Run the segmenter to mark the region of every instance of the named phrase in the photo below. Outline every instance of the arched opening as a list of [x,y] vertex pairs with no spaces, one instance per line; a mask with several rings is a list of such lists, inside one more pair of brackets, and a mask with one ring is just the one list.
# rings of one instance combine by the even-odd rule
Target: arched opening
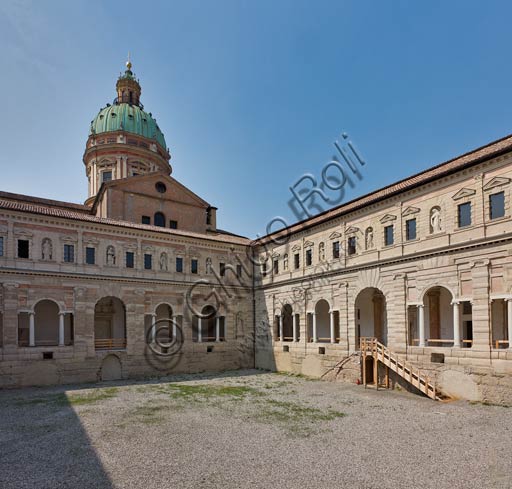
[[356,345],[359,347],[360,337],[375,337],[377,340],[385,345],[387,344],[387,323],[386,300],[384,294],[377,288],[370,287],[362,290],[358,295],[355,302]]
[[[200,317],[194,315],[193,324],[193,341],[200,342],[209,342],[216,341],[217,335],[217,313],[215,308],[211,305],[207,305],[202,308]],[[219,328],[220,326],[220,317],[219,319]]]
[[50,300],[43,300],[38,302],[34,308],[34,318],[35,346],[55,346],[59,344],[59,314],[60,310],[58,305],[54,302]]
[[453,346],[454,335],[453,318],[453,304],[452,306],[453,297],[450,291],[444,287],[440,286],[430,288],[423,296],[424,313],[425,333],[426,345],[431,346]]
[[283,336],[283,341],[293,341],[293,311],[291,305],[287,304],[283,306],[282,314]]
[[121,363],[118,357],[112,354],[108,354],[104,359],[101,365],[100,376],[102,381],[107,381],[118,380],[122,378],[122,368]]
[[167,343],[171,342],[176,332],[173,326],[173,312],[171,307],[167,304],[159,304],[155,311],[156,316],[155,317],[156,329],[155,334],[159,343]]
[[164,214],[160,212],[156,212],[154,215],[154,224],[155,226],[164,227],[166,226],[166,221],[165,216]]
[[322,299],[316,303],[315,310],[316,322],[316,326],[317,342],[330,342],[330,319],[329,314],[330,308],[329,304],[326,300]]
[[95,349],[126,349],[126,316],[124,303],[120,299],[113,297],[104,297],[97,302],[95,308],[94,324],[95,338]]

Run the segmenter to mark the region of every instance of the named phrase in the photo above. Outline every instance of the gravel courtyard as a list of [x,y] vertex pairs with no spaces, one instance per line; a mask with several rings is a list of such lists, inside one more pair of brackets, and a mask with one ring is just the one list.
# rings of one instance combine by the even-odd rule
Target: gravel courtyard
[[243,371],[212,375],[179,376],[152,382],[128,382],[90,386],[5,390],[0,393],[0,488],[11,488],[274,488],[512,488],[512,409],[459,402],[442,404],[401,392],[366,390],[362,387],[255,371]]

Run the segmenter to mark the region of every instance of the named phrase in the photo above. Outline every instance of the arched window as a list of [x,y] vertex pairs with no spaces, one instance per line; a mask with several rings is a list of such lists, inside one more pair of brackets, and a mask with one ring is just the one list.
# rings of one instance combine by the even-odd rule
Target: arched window
[[165,227],[166,221],[164,214],[160,212],[156,212],[154,215],[154,225],[157,226],[161,227]]

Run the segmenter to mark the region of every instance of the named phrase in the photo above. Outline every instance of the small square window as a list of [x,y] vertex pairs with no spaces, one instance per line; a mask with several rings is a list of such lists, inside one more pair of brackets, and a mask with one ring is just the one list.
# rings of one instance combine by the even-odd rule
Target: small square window
[[471,204],[472,203],[469,202],[458,205],[458,227],[463,227],[470,226],[471,224]]
[[406,239],[407,241],[416,239],[416,219],[410,219],[406,221]]
[[106,171],[102,172],[102,182],[107,182],[112,180],[112,171]]
[[126,252],[126,268],[134,268],[134,252]]
[[352,255],[356,253],[356,237],[354,236],[350,237],[349,236],[347,243],[347,253],[348,255]]
[[306,266],[311,266],[312,264],[312,251],[311,249],[307,249],[306,252]]
[[18,258],[29,258],[29,241],[27,240],[23,240],[19,239],[17,243],[17,254]]
[[505,213],[505,197],[504,192],[500,192],[495,194],[490,195],[489,199],[490,209],[490,219],[494,219],[504,217]]
[[86,264],[93,265],[95,264],[95,248],[91,247],[86,247]]
[[4,237],[0,237],[0,256],[4,256]]
[[150,216],[142,216],[142,224],[150,225],[151,224],[151,220]]
[[332,245],[332,251],[333,259],[338,259],[340,256],[340,245],[339,241],[335,241]]
[[300,257],[299,253],[295,253],[297,254],[294,254],[294,265],[295,269],[299,269],[300,265]]
[[152,268],[152,255],[150,254],[144,254],[144,269],[149,270],[153,269]]
[[66,244],[64,246],[64,262],[70,263],[74,262],[74,245]]
[[193,274],[197,274],[198,272],[198,260],[196,259],[192,259],[191,262],[191,273]]
[[273,271],[274,275],[280,274],[279,273],[279,261],[276,257],[273,262]]
[[170,228],[173,229],[177,229],[178,227],[178,222],[174,220],[170,220]]
[[389,225],[384,228],[384,242],[385,246],[388,246],[393,245],[394,241],[394,232],[393,225]]
[[183,272],[183,258],[181,257],[176,257],[176,272],[181,273]]
[[226,268],[225,263],[221,263],[219,264],[220,276],[225,276],[225,272]]

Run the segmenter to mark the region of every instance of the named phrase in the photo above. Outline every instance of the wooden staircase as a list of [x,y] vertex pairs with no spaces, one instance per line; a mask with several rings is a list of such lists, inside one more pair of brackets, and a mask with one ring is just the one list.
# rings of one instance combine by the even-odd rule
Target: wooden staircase
[[449,396],[445,395],[436,388],[436,384],[432,382],[417,369],[399,358],[397,354],[391,352],[388,348],[373,337],[362,337],[360,340],[360,348],[362,360],[363,385],[367,386],[367,378],[366,357],[373,357],[373,379],[377,389],[379,385],[378,370],[378,362],[381,362],[386,367],[386,374],[385,385],[389,388],[389,368],[418,390],[433,400],[442,401],[450,400]]

